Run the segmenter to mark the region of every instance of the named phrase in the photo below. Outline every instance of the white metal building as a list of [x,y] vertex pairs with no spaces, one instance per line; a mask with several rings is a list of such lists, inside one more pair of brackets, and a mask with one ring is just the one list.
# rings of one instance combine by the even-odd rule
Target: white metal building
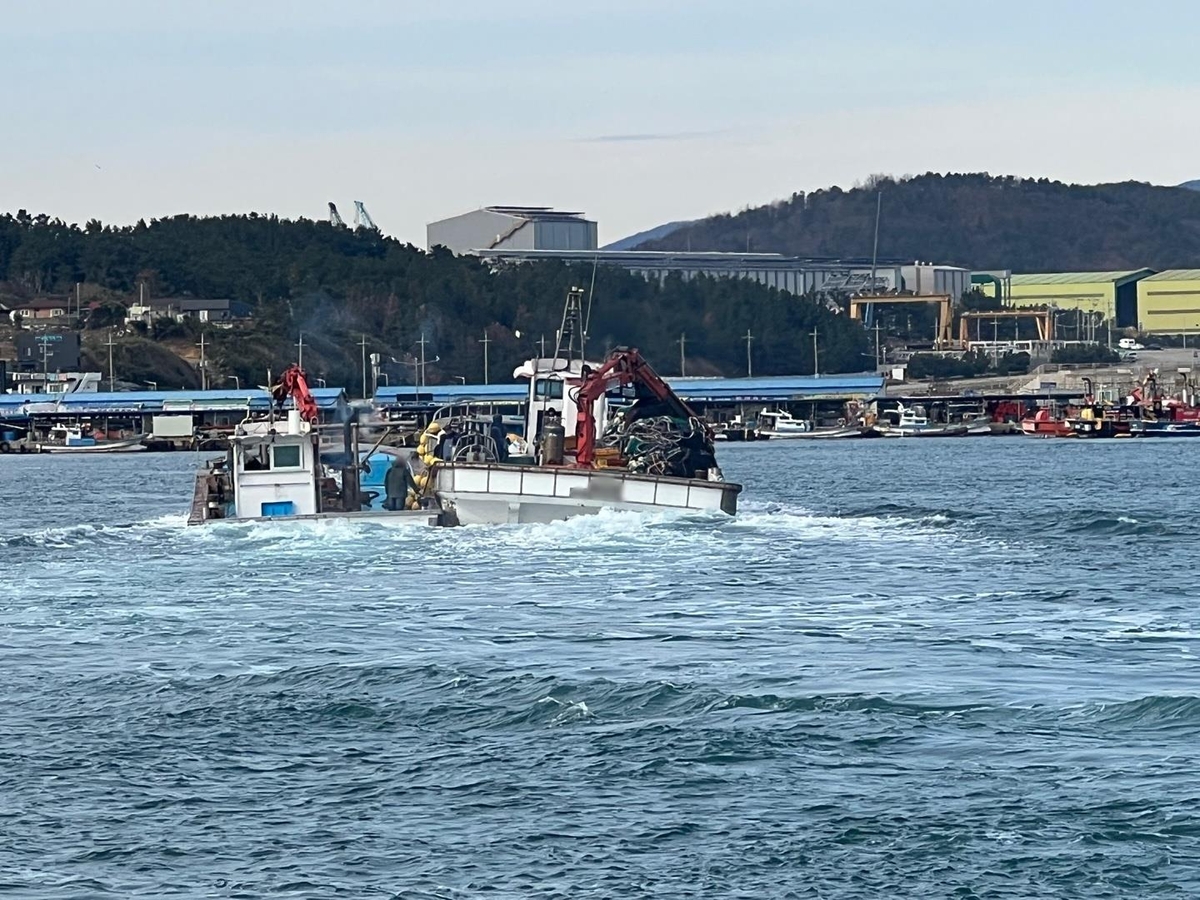
[[863,259],[809,259],[773,253],[744,253],[620,250],[598,250],[597,223],[576,212],[564,212],[545,207],[490,206],[426,225],[428,247],[443,246],[459,254],[471,254],[502,264],[553,258],[568,263],[596,263],[624,268],[651,280],[661,281],[673,273],[687,279],[701,275],[749,279],[797,295],[820,291],[854,294],[871,293],[948,294],[956,300],[970,288],[970,270],[958,267],[892,260],[873,262]]
[[512,263],[546,259],[553,259],[576,264],[597,264],[621,267],[650,280],[662,281],[672,273],[687,279],[699,276],[746,278],[796,295],[825,290],[848,293],[882,293],[949,294],[956,300],[970,285],[970,270],[945,266],[905,265],[890,261],[879,262],[873,267],[869,260],[808,259],[771,253],[686,252],[680,251],[604,251],[580,252],[499,248],[474,251],[476,255],[492,261]]
[[579,251],[595,250],[598,245],[597,222],[586,219],[581,212],[560,211],[544,207],[489,206],[468,213],[427,224],[427,247],[443,246],[458,254],[492,249]]
[[963,294],[971,289],[971,271],[965,268],[927,263],[913,263],[915,264],[900,266],[905,292],[917,295],[947,294],[957,303]]

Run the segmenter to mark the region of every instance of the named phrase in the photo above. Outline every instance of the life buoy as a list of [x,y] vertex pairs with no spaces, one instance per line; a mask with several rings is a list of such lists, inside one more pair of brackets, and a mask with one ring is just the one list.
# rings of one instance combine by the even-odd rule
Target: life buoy
[[7,441],[0,441],[0,453],[7,454],[11,452],[11,444]]

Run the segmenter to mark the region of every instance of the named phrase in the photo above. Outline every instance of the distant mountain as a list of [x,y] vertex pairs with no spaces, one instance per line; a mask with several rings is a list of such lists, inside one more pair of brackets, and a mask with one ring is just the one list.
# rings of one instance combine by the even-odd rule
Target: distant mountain
[[630,250],[645,242],[663,239],[675,231],[692,223],[686,220],[667,223],[626,237],[606,245],[600,249],[617,251],[622,250]]
[[1178,184],[1178,187],[1200,191],[1200,179],[1188,181]]
[[847,191],[837,187],[794,195],[770,205],[695,221],[640,244],[638,249],[732,251],[776,252],[805,257],[866,257],[872,252],[877,192],[882,191],[879,258],[921,259],[976,268],[1008,268],[1019,272],[1188,267],[1200,267],[1200,192],[1133,182],[1087,186],[982,174],[929,174],[903,179],[873,178],[868,185]]

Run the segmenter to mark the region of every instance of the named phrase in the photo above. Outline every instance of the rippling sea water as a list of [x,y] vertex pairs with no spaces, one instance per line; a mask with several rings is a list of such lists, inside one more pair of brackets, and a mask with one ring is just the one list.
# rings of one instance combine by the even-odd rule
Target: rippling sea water
[[23,897],[746,897],[1192,897],[1200,895],[1200,705],[1197,652],[1195,479],[1200,446],[1186,442],[1080,442],[974,439],[735,445],[720,449],[726,475],[747,485],[737,519],[614,514],[553,525],[427,530],[336,523],[184,526],[194,456],[0,457],[0,891]]

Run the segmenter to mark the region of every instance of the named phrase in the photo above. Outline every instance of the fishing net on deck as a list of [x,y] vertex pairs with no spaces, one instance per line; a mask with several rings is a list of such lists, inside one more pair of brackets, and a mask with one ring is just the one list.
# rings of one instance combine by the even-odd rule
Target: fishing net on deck
[[668,415],[652,415],[640,414],[636,404],[629,409],[616,414],[597,443],[598,447],[616,449],[630,472],[678,477],[706,477],[706,470],[716,467],[714,446],[708,428],[697,418],[681,418]]

